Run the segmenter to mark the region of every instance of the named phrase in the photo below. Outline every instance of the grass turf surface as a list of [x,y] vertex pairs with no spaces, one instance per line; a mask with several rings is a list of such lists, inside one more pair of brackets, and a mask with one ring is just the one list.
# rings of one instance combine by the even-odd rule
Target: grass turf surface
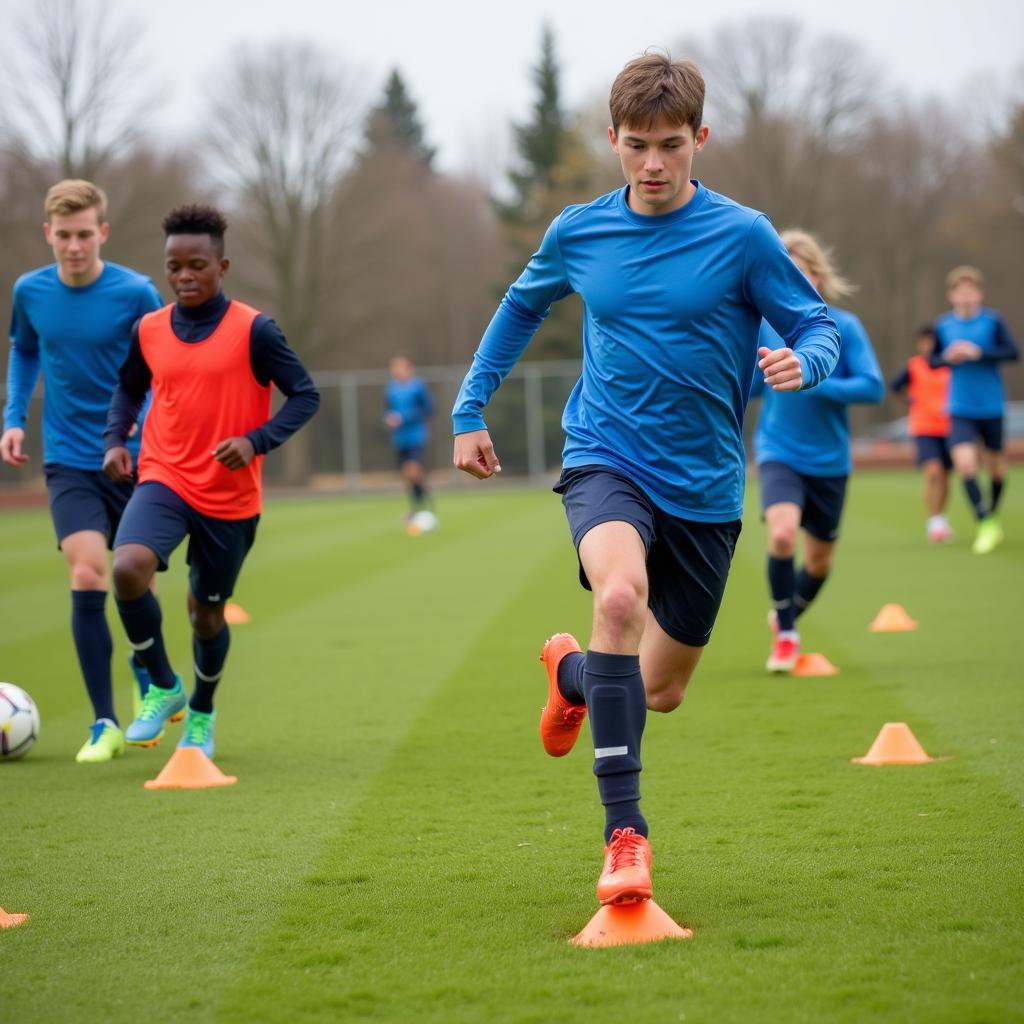
[[[828,679],[767,678],[763,530],[749,512],[715,636],[681,710],[647,719],[643,792],[654,844],[656,899],[697,934],[693,941],[585,951],[566,943],[593,912],[602,822],[586,739],[562,762],[544,757],[535,733],[545,676],[536,659],[543,637],[561,628],[587,638],[589,614],[557,497],[546,493],[488,489],[441,498],[442,529],[414,540],[399,531],[399,499],[272,501],[236,594],[254,622],[238,628],[219,702],[218,764],[241,781],[230,789],[193,793],[143,791],[177,742],[177,725],[155,751],[135,750],[108,767],[73,764],[89,719],[68,630],[67,589],[45,512],[4,512],[0,534],[0,677],[28,688],[42,708],[42,737],[24,762],[0,765],[4,830],[0,906],[33,915],[29,924],[0,934],[2,1020],[321,1021],[619,1021],[624,1015],[654,1021],[999,1021],[1024,1019],[1021,945],[1024,782],[1020,602],[1024,550],[1023,473],[1010,480],[1006,544],[986,559],[969,554],[970,527],[954,495],[958,544],[937,550],[924,544],[916,474],[861,474],[854,479],[835,575],[803,625],[805,648],[824,651],[843,671]],[[928,751],[952,759],[911,769],[855,767],[884,721],[908,721]],[[160,583],[170,652],[179,667],[189,665],[181,553]],[[887,601],[901,602],[922,625],[914,634],[870,635],[865,626]],[[128,715],[126,645],[114,621],[121,715]]]

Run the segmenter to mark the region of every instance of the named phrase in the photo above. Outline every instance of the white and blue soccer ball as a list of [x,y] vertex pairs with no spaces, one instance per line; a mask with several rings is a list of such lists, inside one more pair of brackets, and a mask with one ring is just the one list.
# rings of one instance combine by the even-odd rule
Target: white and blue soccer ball
[[40,725],[39,713],[35,703],[26,691],[10,683],[0,682],[0,760],[11,760],[19,758],[26,754],[38,737]]
[[415,513],[412,517],[411,522],[419,533],[423,533],[430,532],[438,528],[439,522],[438,518],[435,513],[429,510],[423,509]]

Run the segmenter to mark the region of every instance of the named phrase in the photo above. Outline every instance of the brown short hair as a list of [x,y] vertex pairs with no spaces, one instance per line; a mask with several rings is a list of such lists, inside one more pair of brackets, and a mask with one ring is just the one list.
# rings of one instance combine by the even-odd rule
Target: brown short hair
[[689,125],[695,133],[701,128],[705,93],[704,79],[696,64],[688,60],[673,60],[669,54],[650,53],[629,62],[617,76],[612,86],[609,103],[613,129],[617,135],[620,124],[647,131],[659,119],[664,118],[676,125]]
[[982,272],[976,267],[969,265],[960,265],[951,270],[946,277],[946,287],[948,291],[960,282],[965,280],[971,282],[980,288],[984,288],[984,278]]
[[47,193],[44,203],[45,216],[49,219],[56,215],[67,215],[94,208],[97,212],[98,219],[101,224],[105,222],[107,209],[107,197],[103,190],[89,181],[78,179],[65,179],[52,186]]

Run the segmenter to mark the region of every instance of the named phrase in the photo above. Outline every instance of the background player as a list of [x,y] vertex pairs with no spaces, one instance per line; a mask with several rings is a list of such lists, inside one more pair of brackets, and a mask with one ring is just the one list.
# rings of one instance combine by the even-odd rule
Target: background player
[[392,357],[389,365],[391,377],[385,390],[386,409],[385,422],[392,432],[392,440],[401,473],[409,488],[410,510],[406,518],[410,521],[414,515],[429,503],[425,465],[425,453],[428,440],[428,421],[434,411],[434,404],[424,381],[415,375],[415,368],[411,359],[404,353]]
[[945,513],[952,463],[949,447],[950,418],[948,409],[949,399],[950,369],[946,366],[932,367],[930,360],[935,348],[936,332],[932,326],[927,325],[919,329],[916,340],[916,355],[910,358],[905,367],[890,383],[891,390],[906,395],[909,405],[909,430],[917,449],[917,461],[924,473],[924,503],[927,517],[926,535],[930,541],[940,543],[952,540],[953,533]]
[[[848,404],[880,402],[884,395],[884,379],[864,327],[855,315],[831,304],[853,288],[837,274],[827,253],[811,235],[797,230],[782,232],[782,241],[795,264],[828,304],[828,313],[839,329],[841,344],[838,362],[830,377],[811,393],[791,395],[764,390],[762,376],[755,374],[752,395],[765,395],[754,439],[763,514],[768,529],[768,581],[772,602],[770,621],[776,638],[766,666],[770,672],[791,671],[800,653],[796,620],[817,596],[831,569],[851,466]],[[774,350],[785,344],[770,324],[761,326],[761,344]],[[804,530],[804,560],[798,575],[794,565],[799,528]]]
[[[189,614],[193,630],[195,682],[181,743],[214,755],[214,691],[221,677],[231,638],[223,611],[256,532],[262,502],[262,456],[285,441],[316,412],[320,395],[274,321],[250,307],[225,297],[220,287],[230,264],[224,256],[225,220],[216,209],[190,205],[172,211],[164,221],[166,278],[178,301],[143,318],[134,328],[131,348],[109,411],[104,468],[114,481],[130,480],[133,460],[125,441],[151,384],[154,396],[139,459],[139,483],[126,509],[115,540],[114,581],[118,608],[128,636],[150,673],[151,683],[140,713],[126,731],[127,742],[150,747],[161,739],[165,721],[186,707],[182,680],[172,669],[163,641],[160,604],[148,588],[157,570],[165,570],[172,552],[187,535],[190,572]],[[270,418],[271,383],[288,397],[281,409]]]
[[[0,456],[6,464],[20,468],[30,461],[24,443],[28,404],[41,372],[45,380],[43,419],[43,462],[52,520],[70,574],[72,637],[94,717],[89,738],[75,760],[88,763],[105,762],[124,753],[125,742],[115,710],[111,669],[112,641],[104,609],[109,583],[107,553],[134,485],[130,476],[115,484],[102,473],[102,435],[108,406],[117,382],[117,370],[127,355],[132,325],[139,317],[163,304],[149,278],[101,258],[101,248],[109,236],[106,194],[89,181],[70,179],[55,184],[46,195],[44,235],[54,254],[54,263],[21,276],[14,285],[4,429],[0,442]],[[131,659],[139,698],[143,697],[149,679],[135,656]],[[127,442],[131,452],[138,452],[138,436]]]
[[[999,368],[1000,362],[1017,360],[1018,351],[1010,331],[997,312],[981,307],[984,296],[982,272],[973,266],[958,266],[947,275],[947,294],[953,309],[937,321],[933,365],[951,366],[950,409],[952,420],[950,438],[952,459],[978,523],[973,549],[978,554],[988,554],[1003,540],[1003,532],[996,515],[1005,484],[1006,460],[1003,454],[1005,395]],[[983,447],[984,461],[991,480],[990,502],[985,503],[977,480],[978,462],[977,441]]]
[[586,205],[568,207],[554,220],[522,275],[507,292],[485,334],[454,406],[454,464],[477,478],[490,477],[501,468],[481,413],[555,302],[576,291],[584,302],[583,370],[563,413],[566,442],[559,485],[579,559],[581,583],[593,592],[593,630],[586,655],[569,634],[557,634],[543,647],[550,694],[540,722],[543,744],[554,757],[569,751],[588,712],[595,749],[594,771],[605,812],[605,863],[596,889],[602,904],[650,898],[650,848],[639,802],[640,747],[647,707],[667,713],[677,707],[714,625],[740,528],[744,485],[743,414],[756,361],[759,320],[766,316],[796,349],[761,350],[760,366],[770,387],[786,391],[818,384],[834,366],[839,337],[818,296],[790,260],[767,219],[690,180],[691,161],[708,139],[702,120],[704,82],[696,65],[654,53],[629,63],[611,87],[609,140],[628,184]]

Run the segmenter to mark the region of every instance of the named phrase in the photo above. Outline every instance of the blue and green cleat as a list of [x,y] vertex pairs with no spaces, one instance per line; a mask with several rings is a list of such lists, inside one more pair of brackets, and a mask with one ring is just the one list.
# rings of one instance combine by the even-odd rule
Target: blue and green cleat
[[151,682],[151,677],[145,666],[136,663],[135,654],[129,656],[129,664],[133,676],[132,701],[133,718],[138,718],[141,714],[143,702]]
[[126,729],[125,738],[128,744],[147,747],[156,745],[163,736],[165,722],[169,719],[173,721],[179,720],[187,699],[180,677],[175,673],[175,688],[168,690],[155,685],[150,685],[142,702],[142,707],[137,717]]
[[81,763],[100,763],[110,761],[125,754],[125,736],[115,723],[108,719],[99,719],[92,725],[89,739],[76,756],[76,762]]
[[177,748],[195,747],[201,749],[211,760],[214,755],[214,727],[216,714],[215,710],[208,713],[197,711],[190,707],[187,711],[183,733]]

